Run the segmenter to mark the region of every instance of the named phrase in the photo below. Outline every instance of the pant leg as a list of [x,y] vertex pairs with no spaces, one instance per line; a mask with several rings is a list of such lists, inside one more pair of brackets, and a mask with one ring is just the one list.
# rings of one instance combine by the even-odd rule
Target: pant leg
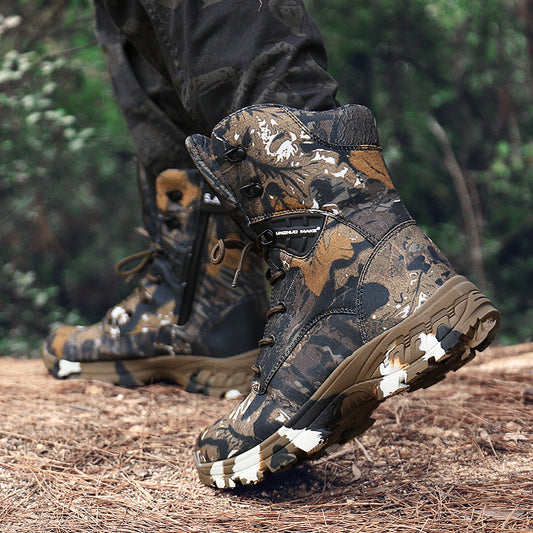
[[167,90],[171,88],[164,96],[165,105],[159,105],[163,109],[179,109],[172,116],[185,134],[200,133],[209,134],[216,123],[233,111],[255,103],[276,103],[312,110],[324,110],[336,107],[337,84],[326,72],[327,61],[325,49],[319,31],[305,9],[302,0],[97,0],[97,5],[104,6],[136,55],[144,59],[143,69],[148,63],[161,82],[165,81]]
[[173,85],[163,75],[132,46],[118,29],[101,3],[96,0],[95,9],[96,35],[104,56],[117,102],[128,125],[136,151],[138,170],[138,178],[142,204],[143,218],[146,227],[152,236],[157,234],[157,220],[155,200],[155,179],[163,171],[169,168],[195,168],[193,163],[184,145],[186,134],[181,127],[185,125],[188,129],[195,127],[178,100]]

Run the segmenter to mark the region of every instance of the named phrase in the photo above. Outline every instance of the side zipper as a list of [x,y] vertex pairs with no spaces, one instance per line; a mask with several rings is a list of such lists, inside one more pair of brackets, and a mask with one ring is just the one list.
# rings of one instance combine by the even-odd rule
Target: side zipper
[[191,312],[200,270],[200,264],[205,245],[207,230],[209,222],[210,213],[201,211],[199,217],[197,228],[194,239],[192,250],[184,257],[183,272],[180,284],[183,289],[181,304],[178,317],[178,325],[183,325],[188,321]]

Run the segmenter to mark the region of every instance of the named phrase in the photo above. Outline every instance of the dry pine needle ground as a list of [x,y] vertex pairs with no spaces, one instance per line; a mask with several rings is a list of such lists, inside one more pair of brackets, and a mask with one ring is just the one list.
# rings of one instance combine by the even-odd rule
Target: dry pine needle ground
[[324,458],[276,476],[253,488],[217,492],[201,485],[196,476],[192,454],[195,438],[203,426],[229,411],[234,403],[192,395],[165,384],[130,390],[92,381],[57,381],[47,375],[40,361],[0,358],[2,420],[0,426],[0,532],[224,532],[231,531],[254,532],[446,532],[469,531],[482,532],[533,531],[533,344],[491,349],[435,387],[388,400],[375,412],[376,423],[367,433]]

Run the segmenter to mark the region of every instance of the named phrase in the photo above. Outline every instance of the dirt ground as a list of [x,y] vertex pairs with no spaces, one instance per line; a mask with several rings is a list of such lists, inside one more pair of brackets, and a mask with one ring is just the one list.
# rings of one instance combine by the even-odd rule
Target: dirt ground
[[375,412],[376,424],[362,436],[327,457],[272,477],[258,486],[221,492],[204,486],[197,480],[192,454],[195,439],[201,428],[230,410],[234,403],[188,394],[170,385],[157,385],[136,389],[126,389],[91,381],[58,381],[47,375],[40,361],[0,358],[1,421],[0,426],[0,532],[231,532],[430,532],[482,532],[533,531],[533,344],[490,349],[437,386],[388,400]]

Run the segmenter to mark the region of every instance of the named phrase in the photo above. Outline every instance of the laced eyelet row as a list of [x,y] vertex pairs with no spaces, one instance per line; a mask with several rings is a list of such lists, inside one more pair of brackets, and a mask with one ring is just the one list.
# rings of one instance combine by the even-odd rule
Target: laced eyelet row
[[[278,313],[284,313],[288,310],[286,304],[282,301],[278,301],[278,303],[267,311],[266,318],[269,319],[274,315]],[[269,282],[272,286],[277,280],[285,278],[286,273],[284,270],[280,269],[273,273],[270,269],[268,269],[266,275]],[[260,339],[258,343],[260,347],[266,346],[271,347],[274,345],[276,340],[274,335],[269,335]]]
[[[232,286],[235,287],[239,278],[241,272],[247,255],[252,248],[259,249],[263,249],[272,244],[275,238],[275,233],[271,230],[265,230],[257,239],[257,245],[251,242],[246,243],[238,239],[219,239],[211,251],[211,262],[214,264],[220,264],[223,260],[225,255],[226,249],[237,248],[242,250],[238,265],[233,280]],[[282,268],[273,273],[269,267],[265,275],[272,286],[276,281],[285,277],[286,273]],[[266,316],[267,320],[277,313],[286,313],[287,307],[283,301],[279,301],[277,304],[268,310]],[[269,335],[257,341],[260,347],[266,346],[271,347],[274,345],[276,340],[274,335]]]

